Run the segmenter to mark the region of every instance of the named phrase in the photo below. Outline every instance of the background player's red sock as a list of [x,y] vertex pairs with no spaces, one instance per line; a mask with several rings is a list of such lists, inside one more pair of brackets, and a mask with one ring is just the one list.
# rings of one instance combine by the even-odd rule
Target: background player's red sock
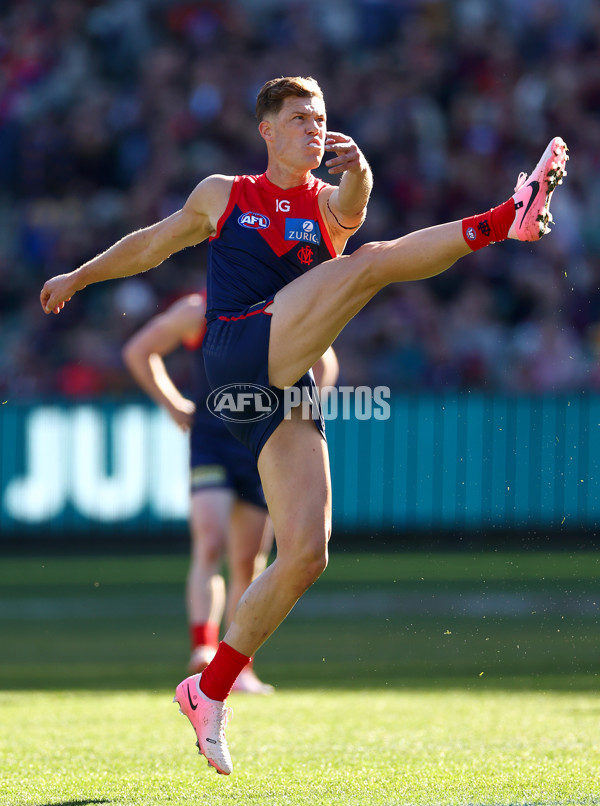
[[462,232],[465,241],[472,251],[475,251],[489,245],[506,239],[511,225],[515,216],[515,204],[512,197],[497,207],[493,208],[485,213],[469,217],[462,220]]
[[230,693],[238,675],[251,659],[234,649],[222,640],[215,656],[203,672],[200,682],[200,689],[209,699],[224,701]]
[[217,648],[219,640],[219,625],[211,622],[205,622],[203,623],[191,623],[189,629],[191,649],[195,649],[196,647],[205,645]]

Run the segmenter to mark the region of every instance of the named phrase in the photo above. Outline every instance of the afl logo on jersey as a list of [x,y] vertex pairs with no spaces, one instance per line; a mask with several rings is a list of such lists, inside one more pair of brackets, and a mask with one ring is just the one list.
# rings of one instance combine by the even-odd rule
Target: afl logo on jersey
[[239,224],[246,228],[253,229],[267,229],[270,225],[270,221],[265,215],[253,212],[245,212],[238,219]]

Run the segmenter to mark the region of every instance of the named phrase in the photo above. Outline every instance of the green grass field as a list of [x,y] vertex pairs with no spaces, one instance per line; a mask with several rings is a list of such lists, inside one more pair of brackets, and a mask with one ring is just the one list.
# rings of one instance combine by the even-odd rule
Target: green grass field
[[128,806],[159,804],[282,804],[320,806],[335,804],[486,806],[553,806],[600,804],[600,724],[598,611],[600,607],[599,558],[595,553],[355,554],[334,550],[329,568],[257,656],[257,671],[278,689],[271,698],[230,697],[235,714],[227,731],[235,768],[229,779],[216,775],[196,753],[194,732],[171,701],[175,684],[186,674],[187,638],[182,596],[187,559],[181,556],[3,558],[0,562],[0,801],[3,806],[79,806],[95,803]]

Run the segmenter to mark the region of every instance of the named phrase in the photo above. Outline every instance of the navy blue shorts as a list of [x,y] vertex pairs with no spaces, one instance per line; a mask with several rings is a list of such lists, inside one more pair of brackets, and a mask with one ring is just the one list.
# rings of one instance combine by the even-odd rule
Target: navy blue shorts
[[[257,460],[265,443],[284,418],[289,405],[283,390],[269,384],[268,371],[268,357],[271,317],[267,310],[273,299],[274,295],[266,300],[210,322],[203,343],[203,354],[207,376],[212,390],[227,388],[253,389],[257,386],[270,391],[270,395],[276,402],[271,413],[264,417],[261,411],[250,412],[246,419],[225,420],[227,428],[240,442],[248,447]],[[325,429],[318,392],[311,370],[294,384],[304,399],[311,402],[311,415],[324,440]]]
[[243,501],[266,509],[266,503],[254,457],[238,440],[234,439],[225,426],[208,412],[203,412],[195,420],[190,435],[190,485],[192,493],[207,489],[223,488],[231,490]]

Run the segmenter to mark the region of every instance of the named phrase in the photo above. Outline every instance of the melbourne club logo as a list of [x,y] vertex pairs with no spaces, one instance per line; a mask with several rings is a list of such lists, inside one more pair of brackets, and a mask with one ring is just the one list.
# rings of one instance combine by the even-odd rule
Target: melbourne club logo
[[314,256],[314,252],[310,247],[305,245],[298,249],[297,255],[299,262],[303,265],[309,265],[312,263]]
[[254,229],[267,229],[270,225],[270,221],[265,215],[253,212],[245,212],[238,219],[238,223],[245,228]]
[[487,219],[483,219],[477,226],[479,230],[485,237],[489,237],[491,233],[491,229]]
[[223,420],[238,423],[250,423],[268,418],[276,411],[279,405],[279,400],[272,390],[259,384],[245,383],[234,383],[219,387],[211,392],[206,401],[207,408],[215,416]]

